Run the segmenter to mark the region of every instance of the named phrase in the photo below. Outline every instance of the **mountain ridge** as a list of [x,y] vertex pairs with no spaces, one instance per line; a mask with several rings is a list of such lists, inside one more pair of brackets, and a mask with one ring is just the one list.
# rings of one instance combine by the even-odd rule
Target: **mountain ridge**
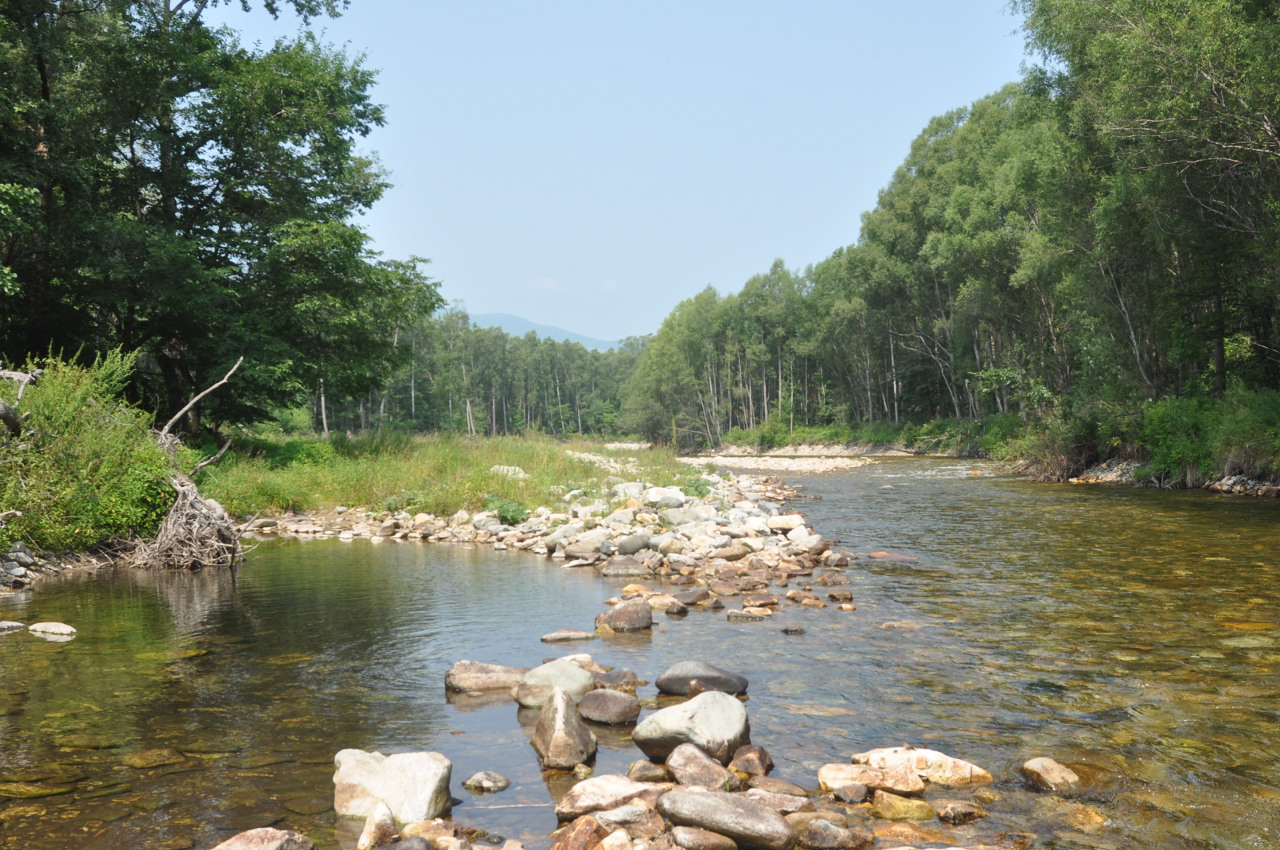
[[576,342],[587,348],[602,351],[618,348],[619,342],[602,340],[573,332],[560,327],[536,323],[518,316],[503,313],[469,314],[470,323],[478,327],[495,327],[512,336],[523,336],[530,331],[537,333],[539,337],[564,342]]

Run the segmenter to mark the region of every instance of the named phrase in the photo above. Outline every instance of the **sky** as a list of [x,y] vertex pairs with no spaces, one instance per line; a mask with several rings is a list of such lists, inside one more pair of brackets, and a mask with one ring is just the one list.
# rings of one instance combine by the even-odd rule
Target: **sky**
[[[373,99],[386,107],[387,124],[365,139],[364,153],[376,153],[394,185],[361,223],[385,259],[425,256],[445,298],[473,314],[508,313],[603,340],[654,333],[676,305],[710,285],[729,294],[779,259],[798,271],[857,240],[859,223],[930,118],[970,103],[1019,78],[1025,43],[1005,0],[773,0],[519,0],[354,0],[342,18],[312,21],[323,42],[342,47],[379,73]],[[243,13],[236,1],[213,12],[251,45],[298,32],[299,21],[287,12],[275,23],[262,11]]]

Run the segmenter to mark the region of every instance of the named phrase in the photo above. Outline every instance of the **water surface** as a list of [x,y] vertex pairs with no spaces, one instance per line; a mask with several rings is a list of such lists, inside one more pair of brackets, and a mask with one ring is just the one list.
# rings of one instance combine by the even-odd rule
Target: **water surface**
[[[818,529],[861,557],[850,571],[858,611],[783,609],[771,623],[728,624],[722,615],[696,611],[681,621],[661,617],[652,635],[552,649],[537,638],[564,625],[588,629],[602,602],[622,586],[531,556],[452,546],[289,541],[258,548],[233,583],[226,574],[160,575],[127,571],[50,584],[33,596],[0,598],[0,619],[66,621],[81,632],[73,642],[50,643],[25,633],[0,636],[0,782],[29,781],[58,795],[0,802],[0,846],[206,848],[241,829],[270,824],[304,831],[324,850],[353,846],[359,824],[334,824],[331,757],[340,748],[441,751],[454,761],[455,818],[543,848],[554,825],[552,801],[571,781],[539,772],[527,735],[535,717],[507,701],[449,701],[441,684],[448,666],[461,658],[525,666],[578,649],[651,680],[673,661],[699,656],[750,676],[752,738],[770,748],[782,776],[812,787],[818,766],[868,748],[912,741],[981,763],[999,777],[989,819],[959,832],[970,844],[1033,832],[1035,848],[1268,848],[1279,846],[1280,768],[1276,759],[1280,688],[1280,592],[1276,588],[1280,506],[1273,502],[1140,490],[1029,484],[986,465],[911,458],[797,481],[816,499],[797,502]],[[1087,794],[1065,802],[1030,793],[1016,780],[1016,765],[1039,754],[1075,765],[1093,781]],[[602,729],[597,772],[618,772],[640,755],[621,734]],[[507,793],[477,797],[461,789],[461,779],[480,769],[496,770],[515,780]],[[154,767],[128,767],[130,756],[157,749],[176,750],[177,762]],[[782,636],[788,623],[805,627],[804,636]]]

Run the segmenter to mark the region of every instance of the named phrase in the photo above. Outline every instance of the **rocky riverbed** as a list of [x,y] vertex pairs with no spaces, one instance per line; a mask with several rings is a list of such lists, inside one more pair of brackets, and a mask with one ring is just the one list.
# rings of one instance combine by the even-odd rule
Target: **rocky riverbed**
[[[698,661],[656,676],[656,695],[643,695],[648,679],[633,671],[605,670],[584,653],[570,653],[531,670],[460,661],[448,672],[445,688],[463,697],[508,694],[519,710],[538,712],[532,743],[545,770],[565,778],[548,782],[564,789],[555,809],[562,826],[554,836],[553,850],[731,850],[735,847],[822,850],[946,845],[966,850],[1025,847],[1032,836],[982,828],[987,809],[1004,799],[989,771],[932,749],[890,746],[851,756],[850,763],[825,765],[806,787],[771,778],[769,752],[751,743],[743,677]],[[255,520],[247,531],[253,534],[335,537],[389,545],[428,541],[483,546],[543,555],[562,569],[588,569],[625,582],[588,630],[568,627],[546,634],[543,642],[559,646],[652,629],[658,615],[675,622],[695,605],[767,629],[775,611],[786,606],[857,610],[845,572],[858,558],[834,549],[791,505],[803,496],[775,480],[748,474],[707,474],[691,492],[616,478],[605,479],[599,494],[567,493],[559,510],[543,506],[522,522],[506,524],[494,512],[460,512],[449,517],[349,511]],[[439,753],[418,753],[426,774],[415,781],[418,797],[392,788],[386,776],[405,775],[409,759],[372,754],[348,750],[339,753],[335,810],[364,824],[358,847],[465,850],[489,837],[447,818],[450,774]],[[1079,777],[1046,757],[1001,782],[1045,791],[1047,808],[1062,822],[1101,823],[1100,813],[1070,799]],[[626,775],[591,775],[598,728],[627,731],[640,752]],[[500,793],[506,782],[495,768],[462,784],[474,793]]]

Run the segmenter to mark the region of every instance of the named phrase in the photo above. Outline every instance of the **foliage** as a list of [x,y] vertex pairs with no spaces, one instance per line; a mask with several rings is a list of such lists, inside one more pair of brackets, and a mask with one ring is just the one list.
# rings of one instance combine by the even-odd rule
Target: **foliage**
[[[19,409],[30,415],[23,438],[0,441],[0,507],[23,512],[0,531],[0,544],[18,538],[39,549],[56,552],[83,551],[98,545],[154,532],[175,497],[169,478],[172,462],[153,437],[145,414],[121,401],[120,394],[132,371],[134,357],[114,349],[85,367],[50,358],[28,364],[28,369],[43,368],[45,372],[39,383],[26,389]],[[13,403],[16,394],[10,385],[0,382],[0,394]]]
[[529,511],[521,504],[512,500],[495,495],[490,495],[485,502],[485,510],[494,512],[502,523],[508,525],[516,525],[526,520],[529,516]]

